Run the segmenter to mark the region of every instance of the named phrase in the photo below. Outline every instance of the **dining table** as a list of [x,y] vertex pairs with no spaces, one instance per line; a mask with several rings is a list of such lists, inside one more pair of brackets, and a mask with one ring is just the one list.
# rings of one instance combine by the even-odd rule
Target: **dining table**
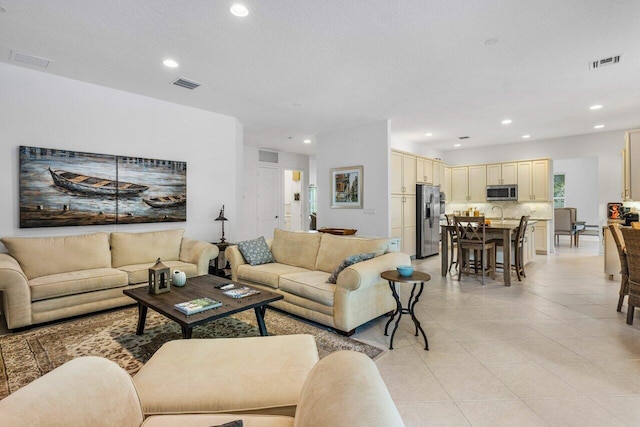
[[[512,237],[518,229],[519,221],[502,220],[492,221],[490,225],[485,225],[485,234],[488,239],[498,239],[502,240],[503,254],[503,280],[505,286],[511,286],[511,253]],[[455,225],[442,224],[441,227],[441,276],[446,276],[449,264],[449,252],[450,236],[455,229]]]

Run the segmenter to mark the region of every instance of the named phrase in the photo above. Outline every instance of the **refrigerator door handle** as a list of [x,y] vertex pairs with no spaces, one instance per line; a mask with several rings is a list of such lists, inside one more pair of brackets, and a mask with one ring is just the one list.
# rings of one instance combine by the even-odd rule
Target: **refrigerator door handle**
[[434,201],[434,196],[432,192],[430,195],[429,201],[427,204],[428,208],[427,209],[427,215],[429,219],[429,228],[432,229],[433,229],[433,216],[431,211],[431,207]]

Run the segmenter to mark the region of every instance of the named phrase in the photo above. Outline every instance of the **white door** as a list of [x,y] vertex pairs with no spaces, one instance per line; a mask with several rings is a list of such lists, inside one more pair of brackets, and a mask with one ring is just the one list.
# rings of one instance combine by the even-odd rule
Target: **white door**
[[274,233],[274,229],[280,227],[280,216],[279,209],[281,205],[280,188],[279,178],[279,168],[258,166],[257,187],[257,215],[258,213],[257,224],[258,236],[263,236],[268,239],[273,237]]

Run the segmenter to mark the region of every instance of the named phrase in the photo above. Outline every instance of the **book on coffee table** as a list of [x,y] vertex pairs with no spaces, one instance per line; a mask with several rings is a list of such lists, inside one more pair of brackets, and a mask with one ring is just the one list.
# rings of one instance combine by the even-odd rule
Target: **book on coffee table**
[[222,303],[218,301],[205,297],[203,298],[199,298],[189,301],[173,305],[175,308],[180,311],[187,315],[195,314],[200,312],[218,307],[222,305]]
[[223,292],[226,295],[233,298],[243,298],[252,295],[260,293],[258,290],[251,288],[245,286],[240,288],[230,289]]

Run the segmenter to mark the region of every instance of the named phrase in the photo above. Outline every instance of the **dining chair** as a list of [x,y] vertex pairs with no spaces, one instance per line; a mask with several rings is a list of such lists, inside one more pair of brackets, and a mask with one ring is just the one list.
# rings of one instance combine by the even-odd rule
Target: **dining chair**
[[447,271],[450,272],[454,264],[458,267],[458,263],[457,256],[454,260],[454,256],[457,251],[458,239],[455,225],[454,216],[450,214],[445,214],[446,219],[448,227],[448,236],[450,240],[449,251],[449,265]]
[[[463,217],[455,216],[454,219],[458,242],[458,280],[461,280],[462,274],[481,274],[481,281],[484,286],[485,275],[495,279],[495,241],[487,238],[484,216]],[[471,261],[470,255],[473,251],[473,261]]]
[[621,313],[624,298],[629,292],[629,272],[626,249],[624,239],[621,232],[619,224],[609,224],[609,229],[615,242],[620,260],[621,270],[620,272],[621,276],[621,281],[617,311]]
[[628,307],[626,324],[633,325],[634,308],[640,306],[640,229],[624,228],[622,230],[623,240],[625,245],[628,271]]
[[554,211],[554,231],[555,245],[559,246],[560,235],[568,235],[570,240],[570,247],[573,247],[576,231],[573,225],[575,218],[575,208],[556,208]]
[[[513,262],[511,266],[516,273],[518,281],[522,281],[522,277],[526,277],[524,269],[524,247],[526,230],[530,216],[522,216],[515,234],[512,237],[511,242],[511,246],[513,249]],[[502,239],[496,239],[496,246],[503,246],[503,242]],[[496,262],[496,266],[504,268],[504,264]]]

